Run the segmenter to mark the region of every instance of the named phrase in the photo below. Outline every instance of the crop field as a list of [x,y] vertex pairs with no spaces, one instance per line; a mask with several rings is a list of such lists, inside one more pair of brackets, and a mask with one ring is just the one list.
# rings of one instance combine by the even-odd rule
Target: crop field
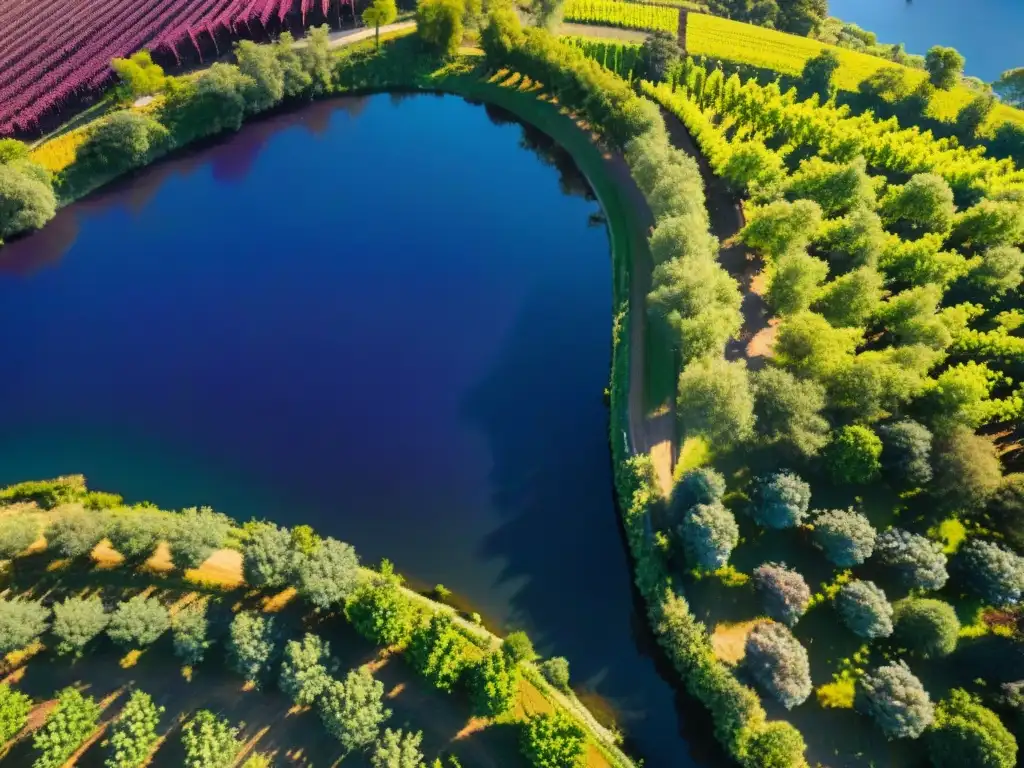
[[675,8],[624,2],[616,0],[568,0],[565,6],[564,17],[566,21],[611,26],[629,29],[658,30],[674,33],[678,31],[679,13]]
[[311,13],[322,19],[340,0],[100,0],[11,0],[0,4],[0,135],[36,129],[40,118],[105,85],[112,78],[111,59],[126,56],[143,48],[177,59],[188,47],[196,53],[216,47],[234,36],[262,36],[268,27],[281,26],[290,14],[304,24]]

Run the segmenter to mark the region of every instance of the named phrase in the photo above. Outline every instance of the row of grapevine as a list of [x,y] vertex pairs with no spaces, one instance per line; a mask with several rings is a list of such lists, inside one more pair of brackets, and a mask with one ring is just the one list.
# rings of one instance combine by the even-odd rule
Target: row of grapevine
[[664,31],[674,34],[678,31],[679,13],[675,8],[624,2],[617,0],[568,0],[564,7],[565,21],[651,31]]
[[562,41],[571,46],[578,49],[588,57],[627,80],[632,81],[634,76],[641,71],[640,60],[641,47],[637,44],[624,43],[620,41],[609,41],[580,37],[562,37]]

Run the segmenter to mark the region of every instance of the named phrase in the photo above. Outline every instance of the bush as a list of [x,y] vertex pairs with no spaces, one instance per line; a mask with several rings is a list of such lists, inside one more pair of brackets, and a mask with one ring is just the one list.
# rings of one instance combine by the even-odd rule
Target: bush
[[890,636],[893,632],[893,609],[888,601],[884,592],[872,582],[855,580],[847,583],[840,588],[835,600],[836,608],[845,625],[858,636],[870,639]]
[[207,507],[185,509],[175,517],[175,523],[169,532],[172,563],[179,569],[199,568],[213,552],[223,546],[231,527],[231,522],[227,517]]
[[295,576],[296,558],[290,531],[273,524],[265,522],[254,522],[246,525],[244,529],[246,536],[242,551],[243,557],[243,570],[245,581],[252,586],[278,589],[290,585]]
[[0,244],[5,239],[28,231],[40,229],[55,216],[57,204],[56,198],[51,185],[13,165],[2,164],[0,168]]
[[339,604],[353,592],[357,585],[359,564],[355,551],[350,545],[331,538],[325,538],[313,553],[299,559],[297,569],[300,594],[316,608],[324,610]]
[[503,653],[496,651],[490,653],[478,662],[472,671],[471,685],[475,712],[484,717],[497,717],[510,710],[514,704],[518,686],[519,675],[518,668],[511,663]]
[[927,746],[932,768],[960,768],[964,766],[975,766],[979,768],[1012,768],[1016,765],[1017,753],[1017,743],[1013,736],[1001,722],[995,712],[981,705],[979,701],[963,690],[953,690],[947,700],[940,702],[936,709],[934,725],[926,737]]
[[364,668],[350,671],[343,682],[333,680],[329,682],[319,700],[320,716],[328,732],[339,741],[346,751],[366,748],[376,740],[382,723],[391,716],[391,711],[383,706],[384,685],[373,678],[369,671]]
[[20,732],[27,725],[28,716],[34,706],[30,697],[6,684],[0,684],[0,743],[6,744]]
[[306,633],[301,641],[289,641],[285,646],[278,687],[298,706],[312,706],[319,698],[328,685],[337,666],[330,654],[330,644],[315,635]]
[[230,768],[234,763],[241,746],[238,736],[238,729],[233,727],[226,719],[219,718],[210,710],[199,710],[190,721],[183,726],[181,738],[185,753],[185,768]]
[[62,504],[78,500],[86,493],[85,477],[81,475],[70,475],[49,480],[21,482],[4,488],[0,491],[0,504],[12,504],[21,502],[37,504],[42,509],[50,510]]
[[284,98],[284,70],[273,46],[267,45],[259,45],[249,40],[242,40],[234,44],[234,51],[239,71],[253,81],[251,85],[243,91],[246,103],[246,111],[251,114],[257,114],[272,108]]
[[853,484],[864,484],[870,482],[878,473],[881,467],[882,442],[870,428],[859,425],[848,425],[836,433],[828,449],[828,459],[829,469],[833,477],[837,482]]
[[423,755],[419,748],[422,741],[422,732],[410,733],[403,732],[401,729],[393,730],[389,728],[385,730],[375,745],[369,761],[373,768],[421,768],[425,766]]
[[261,615],[251,611],[242,611],[236,615],[231,624],[228,643],[228,657],[230,666],[258,689],[268,676],[278,651],[279,631],[275,617]]
[[932,591],[941,589],[949,578],[946,568],[947,559],[942,550],[941,545],[922,536],[899,529],[893,528],[877,536],[874,556],[883,564],[896,569],[905,586]]
[[152,555],[159,542],[167,536],[173,524],[166,514],[158,511],[141,510],[115,514],[111,516],[107,535],[112,547],[130,563],[146,560]]
[[914,676],[904,662],[900,661],[864,674],[858,681],[855,703],[855,709],[873,718],[887,738],[918,738],[934,720],[934,707],[926,691],[918,678]]
[[444,56],[455,56],[463,37],[463,26],[464,4],[458,0],[418,0],[416,11],[417,30],[420,37],[432,48]]
[[167,609],[155,598],[149,598],[138,595],[125,602],[121,603],[112,616],[106,632],[115,643],[126,648],[140,648],[154,643],[169,627],[170,621]]
[[743,761],[744,768],[797,768],[806,764],[804,757],[806,745],[800,731],[786,721],[773,721],[754,733],[748,741],[746,755]]
[[923,658],[938,658],[947,656],[955,650],[960,629],[960,623],[952,606],[940,600],[929,599],[908,598],[894,604],[895,639],[915,653]]
[[549,683],[561,691],[566,692],[570,691],[570,673],[569,662],[563,657],[554,657],[541,663],[539,667],[542,674]]
[[12,559],[20,554],[33,544],[39,537],[41,530],[39,521],[35,516],[27,514],[21,514],[6,517],[3,526],[0,526],[0,560]]
[[138,768],[146,763],[154,746],[158,740],[157,729],[164,707],[155,706],[150,695],[140,690],[134,690],[130,696],[118,718],[112,724],[110,737],[107,743],[110,753],[105,762],[106,768]]
[[346,616],[360,634],[375,644],[388,646],[408,642],[413,626],[414,610],[409,600],[401,591],[401,577],[394,573],[392,564],[386,560],[381,563],[380,572],[358,588],[345,607]]
[[204,602],[189,604],[178,611],[171,617],[171,627],[173,640],[174,654],[185,664],[191,666],[201,662],[212,643],[209,634],[208,603]]
[[822,415],[826,402],[825,389],[815,381],[801,380],[782,368],[769,366],[753,373],[751,378],[755,397],[755,427],[766,444],[773,446],[780,446],[797,455],[806,458],[815,456],[829,441],[829,423]]
[[949,231],[953,224],[955,209],[952,190],[947,182],[940,176],[930,173],[921,173],[914,176],[902,187],[890,187],[889,192],[879,201],[883,219],[890,223],[903,223],[913,232],[933,232],[944,233]]
[[33,736],[33,744],[39,754],[33,764],[33,768],[60,768],[85,740],[91,736],[97,725],[101,707],[90,697],[85,697],[78,690],[68,687],[59,693],[56,707],[50,712],[44,724]]
[[92,175],[98,179],[105,179],[145,165],[157,154],[167,148],[169,136],[167,129],[152,117],[135,111],[120,111],[101,121],[91,129],[77,152],[74,165],[76,171]]
[[718,504],[726,492],[725,477],[709,466],[687,471],[673,487],[669,504],[669,527],[675,527],[682,523],[690,509],[699,504]]
[[50,523],[44,533],[48,548],[57,553],[60,557],[71,558],[83,557],[89,555],[97,544],[106,536],[109,525],[109,515],[97,512],[70,512],[59,516]]
[[798,476],[790,472],[782,471],[759,480],[756,487],[756,499],[751,511],[755,520],[764,527],[774,529],[784,529],[798,526],[803,522],[809,507],[811,494],[809,485]]
[[728,362],[720,358],[711,358],[691,362],[683,369],[678,382],[678,405],[677,416],[687,436],[702,435],[711,443],[723,447],[742,442],[751,436],[753,429],[753,397],[751,392],[745,363],[741,361]]
[[881,426],[879,430],[883,445],[881,463],[891,481],[901,487],[916,488],[927,484],[932,479],[932,470],[930,462],[932,443],[932,433],[920,423],[907,419]]
[[809,200],[798,200],[795,202],[777,201],[758,209],[751,220],[740,233],[740,238],[745,244],[771,258],[777,258],[792,251],[806,248],[814,234],[821,227],[822,217],[822,209],[816,202]]
[[956,560],[956,564],[970,589],[981,598],[992,605],[999,607],[1011,606],[1019,602],[1024,592],[1024,558],[1009,550],[994,543],[971,538],[959,551]]
[[746,640],[744,666],[761,686],[788,709],[804,702],[810,695],[812,689],[807,651],[786,627],[775,622],[762,622],[751,631]]
[[256,84],[252,79],[242,74],[236,66],[217,62],[193,79],[171,78],[168,82],[167,93],[160,112],[160,120],[170,130],[177,147],[189,144],[201,138],[218,134],[224,131],[236,131],[240,128],[246,113],[246,92]]
[[586,740],[586,733],[570,716],[557,709],[553,714],[544,714],[530,718],[523,730],[522,752],[535,768],[570,768],[580,765],[585,752]]
[[778,565],[769,563],[757,567],[753,573],[753,583],[768,615],[790,626],[794,626],[808,608],[811,595],[809,587],[801,575],[783,564]]
[[0,140],[0,165],[4,165],[19,161],[28,159],[30,152],[28,145],[21,141],[11,138],[4,138]]
[[958,426],[941,436],[936,445],[934,496],[941,509],[962,509],[970,512],[982,509],[999,488],[1002,482],[1002,466],[995,443],[989,438],[974,434],[968,427]]
[[0,658],[11,652],[27,647],[40,637],[47,627],[50,611],[40,603],[21,600],[0,600]]
[[818,513],[814,520],[813,540],[830,561],[841,568],[847,568],[861,564],[870,557],[873,551],[877,534],[866,517],[852,509],[845,510],[829,510]]
[[505,639],[503,643],[502,648],[506,655],[515,663],[526,661],[532,661],[537,658],[537,654],[534,649],[533,645],[528,636],[524,631],[517,631],[509,634]]
[[[412,633],[407,653],[411,665],[433,685],[438,689],[449,691],[458,681],[467,667],[466,642],[454,627],[452,619],[447,613],[439,612],[431,617],[429,623],[421,625]],[[502,647],[514,665],[518,660],[515,654],[517,640],[512,640],[513,649],[506,644]],[[524,633],[513,633],[509,639],[516,635],[526,638]],[[532,655],[532,645],[528,650]],[[525,647],[519,651],[527,651]]]
[[109,623],[110,617],[105,611],[102,599],[97,596],[87,598],[70,597],[53,605],[53,622],[51,630],[59,642],[57,648],[59,653],[81,656],[85,646],[92,640],[102,633]]
[[703,569],[712,570],[722,567],[728,562],[731,553],[739,541],[739,529],[733,514],[720,503],[713,504],[699,504],[693,507],[686,516],[679,530],[687,562],[694,567]]

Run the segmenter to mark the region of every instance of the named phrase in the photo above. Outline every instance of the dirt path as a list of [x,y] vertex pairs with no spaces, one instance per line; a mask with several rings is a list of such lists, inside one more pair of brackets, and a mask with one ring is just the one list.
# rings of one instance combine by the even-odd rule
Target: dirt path
[[614,39],[628,42],[643,43],[649,34],[641,30],[631,30],[614,27],[567,22],[559,24],[558,34],[592,38]]

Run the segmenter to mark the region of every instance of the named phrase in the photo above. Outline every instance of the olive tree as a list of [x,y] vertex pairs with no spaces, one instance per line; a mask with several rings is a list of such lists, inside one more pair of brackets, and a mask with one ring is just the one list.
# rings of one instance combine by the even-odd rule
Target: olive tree
[[679,530],[686,559],[689,563],[698,568],[712,570],[722,567],[728,562],[730,554],[739,541],[739,529],[733,514],[720,503],[695,505],[684,518]]
[[897,602],[894,606],[895,639],[914,653],[923,658],[938,658],[947,656],[955,650],[960,629],[960,623],[952,606],[942,600],[914,598],[908,598]]
[[820,206],[812,200],[798,200],[794,202],[777,201],[756,210],[740,234],[740,238],[745,244],[771,258],[777,258],[789,252],[806,247],[820,226],[822,219],[822,211]]
[[40,522],[34,515],[20,514],[6,517],[0,529],[0,560],[12,559],[30,547],[39,537],[41,530]]
[[926,484],[932,479],[931,455],[933,435],[923,424],[907,419],[903,420],[881,426],[879,430],[883,445],[881,463],[890,480],[901,487],[916,488]]
[[40,603],[20,599],[8,600],[0,599],[0,658],[13,651],[22,649],[34,642],[46,631],[50,610]]
[[337,666],[330,653],[330,644],[315,635],[306,633],[301,641],[290,641],[285,645],[279,680],[279,688],[298,706],[313,706],[327,686]]
[[807,310],[817,297],[828,274],[828,264],[822,260],[810,255],[806,250],[792,249],[774,258],[771,268],[769,284],[765,297],[770,308],[778,315],[783,316]]
[[348,544],[332,538],[325,538],[313,553],[299,559],[297,570],[299,592],[310,604],[319,609],[327,609],[339,604],[354,591],[357,585],[359,564],[355,550]]
[[770,446],[779,446],[796,455],[805,458],[816,456],[829,440],[829,423],[822,414],[826,404],[825,388],[815,381],[798,379],[790,372],[776,366],[767,366],[751,375],[754,394],[755,427],[762,440]]
[[824,316],[832,324],[839,327],[864,327],[877,312],[881,304],[883,293],[883,277],[877,269],[867,266],[862,266],[838,277],[824,285],[814,300],[813,308]]
[[382,683],[374,679],[366,667],[348,672],[344,681],[331,680],[326,686],[318,701],[320,715],[326,729],[347,751],[363,749],[374,743],[378,736],[382,723],[391,716],[391,711],[383,706],[384,687]]
[[994,543],[974,538],[963,545],[958,552],[955,561],[955,565],[969,588],[986,602],[998,607],[1014,605],[1019,602],[1024,592],[1024,559],[1013,551]]
[[814,518],[813,540],[831,562],[841,568],[847,568],[861,564],[870,557],[873,551],[877,534],[867,517],[851,509],[844,510],[830,510],[818,512]]
[[159,542],[167,536],[171,528],[172,522],[165,513],[151,510],[117,512],[111,516],[107,535],[112,547],[130,563],[145,560],[152,555]]
[[266,616],[250,611],[242,611],[235,616],[230,626],[228,642],[228,659],[230,666],[247,680],[259,688],[265,680],[277,655],[280,636],[277,620],[274,616]]
[[79,511],[62,514],[55,518],[47,527],[44,534],[49,549],[66,558],[77,558],[89,555],[98,543],[107,535],[110,519],[108,515],[101,512]]
[[888,637],[894,632],[893,617],[894,611],[883,590],[876,586],[873,582],[855,580],[842,585],[835,599],[835,607],[846,626],[856,635],[869,639]]
[[49,714],[44,724],[33,734],[33,744],[38,754],[32,768],[61,768],[85,740],[91,736],[97,725],[101,709],[93,698],[85,696],[76,689],[69,687],[61,691],[57,697],[57,705]]
[[110,616],[106,613],[102,599],[97,596],[87,598],[69,597],[62,602],[53,604],[53,620],[51,631],[58,640],[58,653],[80,656],[88,643],[103,632],[110,620]]
[[808,608],[811,595],[810,590],[802,575],[782,564],[765,563],[753,571],[753,583],[768,615],[790,626],[795,625]]
[[964,766],[976,766],[980,768],[1013,768],[1017,763],[1018,748],[1015,738],[1003,724],[996,713],[980,704],[978,698],[961,689],[953,689],[948,699],[940,702],[936,708],[934,725],[925,737],[932,768],[960,768]]
[[876,197],[873,183],[866,171],[866,161],[861,156],[848,163],[829,162],[816,155],[803,161],[798,169],[785,184],[784,193],[789,200],[812,200],[820,206],[824,215],[830,218],[841,216],[862,208],[874,207]]
[[107,629],[108,636],[117,644],[126,648],[141,648],[152,644],[170,627],[170,620],[168,612],[158,599],[138,595],[121,603],[111,617]]
[[387,728],[376,742],[370,756],[371,768],[425,768],[424,758],[420,748],[422,740],[422,732],[410,733]]
[[751,509],[752,516],[762,526],[773,529],[782,529],[796,527],[803,522],[808,510],[811,496],[810,486],[797,475],[786,470],[758,479],[755,495],[755,502]]
[[522,752],[535,768],[572,768],[580,765],[586,750],[586,732],[574,719],[561,710],[555,712],[531,717],[527,723],[522,735]]
[[210,628],[208,615],[209,605],[205,600],[187,605],[176,612],[171,618],[171,625],[174,653],[184,664],[192,666],[201,662],[212,643],[209,632]]
[[765,691],[789,709],[804,702],[810,695],[812,688],[807,651],[792,634],[788,628],[776,622],[767,621],[758,624],[748,635],[745,647],[744,667]]
[[903,224],[915,232],[936,232],[943,233],[949,231],[953,224],[955,209],[953,193],[948,183],[940,175],[929,173],[920,173],[915,175],[902,187],[892,186],[879,203],[883,219],[892,224]]
[[172,561],[178,569],[197,568],[205,562],[215,550],[223,546],[231,526],[230,519],[208,507],[196,508],[186,508],[175,518],[175,522],[168,534]]
[[904,584],[908,587],[932,591],[941,589],[948,579],[947,560],[940,544],[925,537],[897,528],[891,528],[878,536],[875,545],[874,557],[881,563],[896,570]]
[[290,531],[268,522],[255,522],[247,524],[244,528],[245,536],[242,553],[243,557],[243,572],[246,583],[252,586],[276,589],[287,586],[293,581],[297,557],[293,545]]
[[934,707],[927,692],[919,680],[904,662],[899,661],[865,673],[858,681],[855,698],[855,707],[858,711],[871,717],[888,739],[905,738],[917,739],[934,721]]
[[181,738],[185,754],[185,768],[229,768],[233,766],[242,745],[238,737],[238,729],[234,727],[225,719],[219,718],[210,710],[200,710],[182,727]]
[[165,707],[155,705],[151,696],[140,690],[135,690],[131,694],[120,714],[111,726],[109,738],[107,742],[109,753],[105,763],[106,768],[139,768],[147,762],[158,739],[157,729]]

